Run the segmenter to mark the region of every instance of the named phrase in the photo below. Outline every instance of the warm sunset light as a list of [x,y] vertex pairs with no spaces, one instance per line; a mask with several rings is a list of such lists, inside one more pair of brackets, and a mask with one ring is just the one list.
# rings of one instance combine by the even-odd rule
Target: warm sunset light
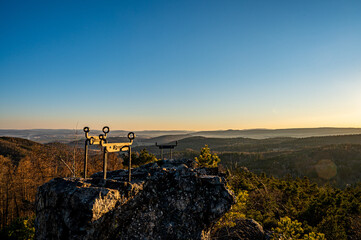
[[184,2],[166,1],[153,2],[141,1],[125,1],[108,3],[86,2],[52,2],[44,3],[7,1],[1,3],[0,74],[0,129],[62,128],[71,129],[87,124],[99,128],[105,124],[111,124],[116,129],[146,130],[152,129],[214,130],[218,129],[279,128],[331,126],[340,127],[361,127],[360,98],[361,31],[359,27],[361,23],[360,5],[358,1],[297,2],[291,1],[227,1],[188,1]]
[[0,0],[0,240],[119,240],[123,239],[222,240],[346,240],[361,239],[361,0],[111,0],[105,1],[81,0]]

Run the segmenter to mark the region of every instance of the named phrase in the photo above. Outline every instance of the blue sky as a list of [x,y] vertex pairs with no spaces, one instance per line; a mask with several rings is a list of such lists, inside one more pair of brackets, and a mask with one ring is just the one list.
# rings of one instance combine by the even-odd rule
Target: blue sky
[[74,128],[88,125],[93,128],[100,128],[106,124],[115,129],[139,130],[150,129],[184,129],[193,130],[310,127],[328,126],[343,127],[361,127],[361,1],[209,1],[2,1],[0,3],[0,128]]

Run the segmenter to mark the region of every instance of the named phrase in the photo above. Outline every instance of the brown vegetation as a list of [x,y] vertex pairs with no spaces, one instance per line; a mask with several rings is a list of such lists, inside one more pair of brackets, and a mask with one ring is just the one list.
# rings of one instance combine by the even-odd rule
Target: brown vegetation
[[[80,177],[83,173],[83,159],[84,153],[82,149],[68,146],[64,144],[57,143],[53,143],[45,145],[23,139],[6,137],[0,137],[0,200],[0,228],[10,224],[14,219],[26,217],[30,217],[34,215],[34,204],[37,187],[55,177]],[[102,159],[99,150],[94,150],[90,152],[90,157],[88,165],[88,175],[92,174],[96,172],[102,171]],[[112,170],[122,168],[122,159],[115,154],[108,155],[108,170]]]

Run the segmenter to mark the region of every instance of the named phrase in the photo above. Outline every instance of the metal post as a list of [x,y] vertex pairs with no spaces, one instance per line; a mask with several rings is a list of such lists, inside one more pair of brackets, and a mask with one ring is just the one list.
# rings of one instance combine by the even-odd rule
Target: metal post
[[156,145],[160,150],[161,160],[164,160],[163,151],[165,149],[170,149],[170,159],[173,159],[172,152],[173,149],[175,149],[173,148],[177,146],[178,143],[177,140],[175,144],[162,144],[158,145],[156,141],[155,147]]
[[131,182],[131,148],[130,146],[128,152],[129,156],[128,171],[128,181]]
[[107,163],[107,151],[105,146],[103,149],[104,153],[103,154],[103,173],[104,179],[106,179]]
[[88,139],[86,139],[85,142],[85,150],[83,151],[85,151],[84,155],[85,153],[84,162],[84,171],[83,175],[85,179],[87,176],[87,168],[88,152]]

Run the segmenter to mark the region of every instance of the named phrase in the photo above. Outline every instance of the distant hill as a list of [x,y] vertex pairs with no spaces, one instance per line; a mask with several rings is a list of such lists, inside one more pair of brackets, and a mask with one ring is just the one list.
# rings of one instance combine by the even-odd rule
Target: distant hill
[[[178,145],[175,150],[178,151],[186,151],[184,150],[198,151],[207,144],[213,151],[220,152],[278,152],[300,150],[306,148],[336,144],[361,144],[361,134],[357,135],[348,135],[330,136],[314,137],[300,138],[280,137],[263,139],[241,138],[214,138],[200,137],[200,136],[184,138],[178,141]],[[158,153],[159,151],[157,147],[152,145],[152,146],[145,145],[139,146],[134,149],[140,149],[146,147],[151,153]]]
[[[178,141],[178,146],[174,149],[173,154],[176,158],[193,158],[199,154],[201,148],[206,144],[210,147],[212,151],[217,153],[221,159],[221,164],[226,167],[230,168],[243,166],[254,172],[259,173],[263,172],[273,176],[282,177],[288,174],[294,177],[300,177],[307,176],[313,181],[321,184],[330,183],[336,186],[341,187],[361,181],[361,134],[357,135],[350,135],[330,136],[299,138],[282,137],[262,139],[240,138],[220,138],[192,137],[185,138]],[[144,148],[158,157],[160,157],[160,151],[155,145],[149,146],[139,146],[134,148],[134,151],[139,151]],[[164,151],[164,158],[169,158],[169,151]]]
[[[165,135],[157,137],[152,138],[148,138],[137,136],[134,140],[133,144],[131,145],[134,147],[144,148],[144,146],[150,147],[155,145],[155,143],[162,144],[178,141],[185,138],[192,136],[188,134],[184,134],[182,135]],[[122,136],[124,137],[108,137],[107,140],[110,143],[129,142],[129,138]],[[85,138],[84,138],[68,143],[68,145],[79,147],[83,148],[84,144]],[[91,149],[99,149],[99,145],[93,145],[95,146],[90,146]]]
[[43,144],[29,140],[20,138],[12,137],[0,137],[0,155],[7,157],[14,163],[17,164],[22,158],[32,156],[41,156],[47,158],[54,157],[55,153],[58,154],[60,150],[63,151],[67,151],[71,152],[73,149],[69,145],[61,143],[53,143]]
[[151,145],[155,145],[155,143],[162,144],[178,141],[187,138],[192,137],[192,135],[190,134],[182,134],[178,135],[165,135],[157,137],[146,139],[143,140],[143,142],[148,144]]
[[26,156],[32,152],[35,147],[41,147],[42,145],[38,143],[28,140],[19,138],[9,137],[0,137],[0,155],[2,155],[11,159],[16,163],[20,161],[21,159],[22,158]]
[[[135,142],[133,152],[139,152],[145,148],[150,152],[160,158],[160,150],[154,145],[156,141],[160,144],[178,142],[178,146],[174,149],[173,154],[176,158],[183,157],[192,158],[197,155],[202,147],[207,144],[213,152],[217,152],[225,166],[232,167],[235,165],[244,166],[255,172],[265,172],[277,176],[283,176],[288,173],[294,176],[301,176],[305,175],[317,182],[323,183],[327,180],[317,178],[315,170],[315,165],[318,161],[325,160],[333,161],[337,168],[337,174],[330,181],[341,187],[353,182],[360,181],[359,174],[361,163],[361,134],[355,135],[346,135],[298,138],[282,137],[262,139],[242,138],[209,138],[198,136],[191,136],[187,134],[181,135],[169,135],[152,138],[137,138],[138,142]],[[68,144],[56,143],[42,144],[25,139],[10,137],[0,137],[0,154],[11,159],[16,164],[22,159],[27,156],[41,156],[44,160],[53,158],[60,155],[70,163],[74,150],[74,145],[78,147],[77,154],[80,154],[76,158],[79,163],[79,167],[82,163],[83,157],[82,152],[84,139]],[[107,139],[110,142],[126,142],[129,140],[125,137],[112,137]],[[94,150],[93,154],[97,159],[102,157],[98,152]],[[168,157],[168,152],[166,149],[163,156]],[[101,165],[101,161],[95,163]]]
[[[68,143],[76,141],[85,138],[84,133],[82,129],[36,129],[20,130],[4,129],[0,129],[0,136],[14,137],[23,138],[29,140],[35,141],[41,143],[57,142]],[[161,136],[168,135],[183,135],[191,133],[191,131],[136,131],[137,139],[148,139]],[[111,130],[108,137],[126,137],[130,131],[120,130]],[[97,136],[103,133],[101,130],[94,130],[90,129],[90,135]]]
[[14,130],[8,129],[10,130],[0,130],[0,136],[4,136],[22,138],[29,140],[34,141],[41,143],[45,143],[57,141],[58,142],[68,142],[73,141],[77,138],[80,138],[80,135],[83,135],[83,132],[79,130],[78,131],[74,130],[66,129],[40,129],[18,130]]
[[[141,139],[143,145],[151,144],[155,143],[152,138],[160,137],[158,142],[168,142],[167,137],[172,141],[180,140],[185,137],[194,136],[213,138],[243,138],[262,139],[280,137],[285,137],[302,138],[316,136],[348,135],[355,134],[361,134],[361,128],[295,128],[291,129],[259,129],[237,130],[202,131],[197,132],[193,131],[135,131],[139,142]],[[22,130],[0,129],[0,136],[17,137],[35,141],[40,143],[57,142],[67,143],[79,140],[84,138],[84,133],[82,129],[36,129]],[[129,131],[125,130],[111,130],[108,137],[125,137]],[[98,135],[102,133],[100,130],[91,130],[89,135]]]
[[281,129],[260,129],[238,130],[230,130],[208,131],[202,131],[193,133],[191,134],[195,136],[214,137],[222,138],[243,137],[258,139],[261,139],[279,137],[290,137],[301,138],[315,136],[345,135],[356,134],[361,134],[361,128],[333,128],[327,127],[329,128],[303,128]]

